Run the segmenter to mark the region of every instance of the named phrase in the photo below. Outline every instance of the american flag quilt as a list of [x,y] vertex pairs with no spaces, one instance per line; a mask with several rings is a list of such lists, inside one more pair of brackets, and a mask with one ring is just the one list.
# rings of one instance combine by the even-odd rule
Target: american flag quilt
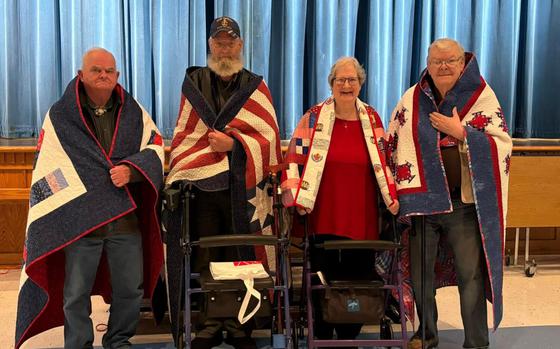
[[[262,77],[252,74],[250,81],[233,94],[217,115],[188,74],[199,67],[192,67],[187,70],[182,87],[181,103],[171,146],[170,163],[170,170],[166,180],[166,187],[178,181],[183,181],[212,191],[230,188],[233,225],[233,234],[253,233],[272,234],[272,200],[267,191],[270,185],[268,182],[270,166],[281,163],[280,137],[274,107],[270,93]],[[168,230],[166,248],[167,257],[166,262],[170,312],[174,333],[178,323],[175,318],[181,297],[181,278],[182,252],[179,245],[180,225],[180,217],[173,215]],[[214,130],[218,130],[227,134],[234,139],[234,147],[230,154],[214,151],[209,144],[208,133]],[[274,246],[258,246],[252,251],[246,251],[248,260],[261,260],[271,269],[275,269]]]

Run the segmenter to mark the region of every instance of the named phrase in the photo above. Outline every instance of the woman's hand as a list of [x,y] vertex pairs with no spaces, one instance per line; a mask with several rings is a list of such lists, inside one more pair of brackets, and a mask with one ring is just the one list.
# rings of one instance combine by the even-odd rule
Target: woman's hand
[[399,211],[400,205],[398,200],[394,200],[392,204],[388,207],[388,210],[394,215],[396,215]]
[[303,216],[303,215],[311,213],[311,209],[302,207],[296,207],[297,212],[301,215]]

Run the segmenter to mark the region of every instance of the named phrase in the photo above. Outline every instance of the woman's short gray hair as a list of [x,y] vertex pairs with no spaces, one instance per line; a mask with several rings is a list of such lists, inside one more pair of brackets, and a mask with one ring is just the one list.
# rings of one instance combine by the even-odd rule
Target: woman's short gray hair
[[353,65],[357,73],[358,81],[359,79],[360,86],[362,86],[366,78],[366,74],[364,69],[361,65],[356,58],[347,56],[348,57],[342,57],[337,60],[332,66],[330,72],[328,76],[328,81],[331,88],[333,87],[334,80],[336,79],[336,71],[340,66],[344,65],[349,64]]

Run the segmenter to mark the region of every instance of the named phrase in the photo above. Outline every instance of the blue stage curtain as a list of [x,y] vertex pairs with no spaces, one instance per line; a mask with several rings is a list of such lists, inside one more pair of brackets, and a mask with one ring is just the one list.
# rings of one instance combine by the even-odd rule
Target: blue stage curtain
[[82,54],[91,47],[102,46],[114,53],[121,74],[120,81],[152,115],[165,136],[170,137],[177,117],[182,79],[187,66],[206,64],[208,28],[214,16],[229,15],[239,22],[245,44],[243,53],[247,68],[264,77],[271,89],[282,137],[289,138],[299,119],[306,109],[330,95],[327,78],[331,65],[341,56],[356,56],[366,69],[367,79],[360,97],[377,109],[385,123],[402,93],[416,82],[425,66],[428,46],[435,38],[450,37],[461,42],[466,50],[476,53],[483,74],[498,96],[514,137],[560,138],[560,121],[553,103],[560,88],[560,70],[556,67],[560,52],[560,1],[548,0],[471,1],[463,0],[369,0],[152,0],[22,0],[0,2],[0,137],[22,137],[35,136],[50,105],[59,98],[66,85],[80,68]]

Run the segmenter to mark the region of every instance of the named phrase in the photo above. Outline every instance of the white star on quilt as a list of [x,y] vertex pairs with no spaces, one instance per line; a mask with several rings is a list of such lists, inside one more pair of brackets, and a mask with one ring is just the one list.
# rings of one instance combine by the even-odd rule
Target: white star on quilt
[[274,217],[270,215],[272,202],[270,197],[267,192],[268,186],[265,179],[255,187],[255,195],[247,202],[250,204],[248,208],[252,215],[250,223],[252,226],[257,224],[260,230],[272,223],[273,218]]

